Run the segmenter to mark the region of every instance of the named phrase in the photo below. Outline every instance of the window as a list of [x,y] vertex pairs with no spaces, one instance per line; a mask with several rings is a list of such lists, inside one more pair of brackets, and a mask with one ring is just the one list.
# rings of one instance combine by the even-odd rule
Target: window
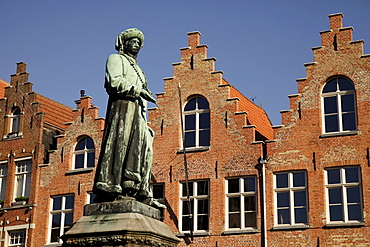
[[95,152],[94,143],[91,137],[85,137],[78,141],[78,142],[75,147],[74,154],[74,169],[81,169],[90,167],[94,167]]
[[87,201],[88,203],[86,204],[94,204],[94,200],[96,196],[97,195],[92,192],[88,192],[87,195]]
[[21,112],[19,108],[17,107],[12,111],[12,115],[10,115],[10,133],[18,133],[20,128],[20,118]]
[[20,196],[29,197],[30,195],[31,174],[32,170],[32,161],[30,160],[23,160],[21,161],[16,161],[15,185],[15,190],[14,194],[15,198]]
[[274,175],[275,181],[274,189],[275,193],[275,204],[276,208],[275,219],[276,225],[289,225],[306,224],[308,223],[307,216],[307,188],[306,171],[297,171],[293,172],[278,173]]
[[326,177],[327,207],[328,216],[329,222],[342,222],[342,223],[363,221],[362,208],[361,195],[360,167],[341,167],[343,168],[327,169],[326,172]]
[[[163,204],[165,204],[164,193],[164,184],[152,184],[151,186],[151,190],[153,194],[153,198],[157,200],[159,202]],[[162,208],[159,209],[161,214],[160,220],[163,221],[164,213],[164,209]]]
[[8,168],[7,161],[0,161],[0,199],[3,203],[5,199],[6,186],[7,180],[7,172]]
[[326,83],[322,91],[323,111],[323,120],[324,124],[323,129],[324,133],[346,132],[355,131],[357,130],[356,109],[356,103],[355,90],[354,86],[352,82],[345,78],[339,77],[340,78],[335,78]]
[[50,220],[51,222],[49,240],[50,243],[62,243],[62,240],[60,238],[66,231],[72,227],[73,221],[74,197],[74,195],[65,195],[61,196],[55,196],[51,198],[51,207],[52,211],[50,213]]
[[26,230],[19,230],[15,231],[11,231],[9,232],[9,236],[8,241],[9,239],[8,246],[17,247],[22,247],[27,245],[25,245],[26,237]]
[[209,226],[209,181],[193,181],[189,183],[189,201],[187,195],[186,183],[181,183],[181,206],[180,231],[185,232],[189,232],[192,228],[193,232],[202,231],[207,231]]
[[184,120],[185,144],[185,148],[200,147],[206,147],[210,145],[210,114],[208,101],[203,97],[195,97],[188,101],[184,109]]
[[243,178],[232,178],[226,180],[226,186],[227,190],[226,199],[227,214],[226,223],[228,229],[242,229],[250,227],[256,227],[256,177],[245,177]]

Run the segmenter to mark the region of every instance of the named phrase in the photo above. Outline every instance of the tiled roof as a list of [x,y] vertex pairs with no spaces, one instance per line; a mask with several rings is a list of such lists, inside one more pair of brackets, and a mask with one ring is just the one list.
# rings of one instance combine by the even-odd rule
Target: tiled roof
[[5,87],[6,87],[10,86],[9,82],[8,82],[4,80],[0,79],[0,98],[4,98],[5,96]]

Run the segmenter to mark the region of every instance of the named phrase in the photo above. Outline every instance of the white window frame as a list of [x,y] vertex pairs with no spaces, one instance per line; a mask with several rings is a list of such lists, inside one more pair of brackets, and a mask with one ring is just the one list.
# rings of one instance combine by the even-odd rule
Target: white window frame
[[[355,89],[351,90],[346,90],[340,91],[337,83],[337,89],[335,92],[321,93],[322,123],[322,133],[326,134],[347,133],[349,133],[348,134],[357,132],[357,125],[358,127],[357,118],[357,108],[356,91]],[[349,112],[343,112],[342,109],[342,103],[341,103],[343,95],[354,95],[354,106],[355,122],[356,130],[343,130],[343,123],[342,118],[344,113],[351,113]],[[338,115],[338,131],[328,132],[326,130],[326,122],[325,117],[329,115]],[[325,114],[325,104],[324,99],[329,97],[336,97],[337,107],[337,113]],[[323,91],[326,85],[333,80],[340,78],[346,79],[347,80],[353,84],[349,79],[342,77],[337,77],[330,80],[326,83],[324,85],[322,89],[322,91]]]
[[[256,226],[249,226],[245,227],[245,213],[255,213],[255,217],[257,217],[257,181],[256,176],[243,176],[245,177],[233,178],[229,178],[225,179],[226,199],[225,203],[226,207],[225,222],[225,229],[228,230],[239,230],[255,228],[257,227],[257,219],[255,219]],[[229,225],[229,214],[230,216],[229,207],[229,198],[235,198],[238,197],[240,201],[239,200],[240,206],[239,212],[240,218],[240,228],[230,228]],[[255,197],[255,210],[253,211],[244,211],[245,207],[245,202],[244,198],[246,197]],[[239,192],[228,192],[228,184],[230,179],[239,179]],[[249,191],[245,192],[244,190],[244,186],[245,178],[254,178],[255,187],[255,191]]]
[[[279,172],[274,174],[274,213],[275,211],[274,218],[274,225],[277,226],[303,226],[308,225],[308,202],[307,179],[307,171],[297,170],[299,171],[291,171]],[[278,213],[278,203],[277,194],[279,193],[283,193],[288,191],[289,195],[289,206],[281,209],[289,209],[290,220],[290,224],[279,224]],[[306,193],[306,206],[294,206],[294,192],[298,192],[301,191],[305,191]],[[307,223],[296,223],[295,210],[295,209],[299,208],[306,208]],[[296,173],[301,173],[304,172],[305,178],[305,186],[295,187],[294,188],[293,179],[293,174]],[[280,174],[288,174],[288,187],[281,188],[277,188],[277,176],[275,176]]]
[[[52,232],[53,226],[52,228],[53,219],[53,215],[55,215],[60,214],[61,219],[60,221],[61,225],[59,227],[59,236],[62,236],[65,232],[64,233],[65,223],[65,215],[68,213],[72,213],[72,217],[74,217],[74,204],[72,209],[66,209],[66,197],[69,196],[73,196],[75,203],[75,196],[72,194],[68,194],[64,195],[56,195],[51,197],[50,204],[50,209],[49,224],[48,243],[50,244],[61,243],[63,242],[61,238],[59,238],[58,242],[51,242]],[[62,208],[59,210],[53,210],[53,202],[54,198],[62,198],[62,204],[61,202]]]
[[[206,113],[210,113],[209,103],[207,99],[205,97],[201,96],[197,96],[190,98],[184,107],[183,114],[184,134],[188,132],[194,132],[194,130],[186,130],[186,116],[189,115],[195,115],[195,146],[187,147],[185,148],[187,149],[200,148],[205,147],[209,147],[210,144],[206,146],[202,146],[198,143],[200,143],[200,131],[204,130],[208,130],[206,129],[200,129],[200,122],[199,118],[200,114]],[[185,111],[185,108],[189,101],[194,100],[196,100],[196,98],[201,98],[205,99],[208,103],[208,108],[206,109],[198,109],[198,103],[196,103],[196,109],[192,110]],[[209,126],[210,124],[210,118],[209,120]],[[209,128],[209,132],[210,130],[210,126]],[[209,140],[210,142],[210,138],[209,136]]]
[[[327,222],[329,223],[354,223],[363,222],[363,208],[362,191],[361,174],[361,170],[359,166],[346,166],[342,167],[338,167],[325,169],[325,182],[326,200]],[[330,221],[330,214],[329,193],[329,188],[341,188],[342,198],[342,207],[343,221]],[[360,203],[347,203],[347,191],[346,189],[351,187],[359,187],[359,195]],[[346,183],[345,178],[345,168],[354,168],[358,168],[358,172],[359,182]],[[348,205],[354,205],[359,204],[361,208],[361,220],[349,220],[348,209]],[[327,170],[334,170],[339,168],[340,172],[340,183],[334,184],[328,184],[328,177]],[[337,203],[332,205],[338,205]]]
[[[209,231],[209,227],[210,205],[210,198],[209,194],[210,186],[210,181],[208,180],[199,180],[195,181],[189,181],[189,183],[192,183],[193,187],[193,195],[190,195],[190,199],[194,210],[195,211],[190,213],[192,213],[192,218],[193,232],[200,233],[206,233]],[[179,231],[183,233],[190,233],[190,231],[188,230],[184,230],[182,229],[183,213],[183,201],[188,201],[188,200],[187,196],[182,194],[185,188],[183,190],[183,186],[186,186],[185,182],[181,182],[183,183],[180,183],[180,212],[179,227]],[[199,215],[208,215],[208,225],[207,230],[198,230],[198,222],[197,220]],[[208,214],[198,214],[198,204],[199,200],[203,200],[205,199],[209,200],[208,201]],[[198,183],[201,182],[207,182],[208,184],[208,188],[207,195],[197,195]]]
[[[7,242],[6,240],[7,245],[5,246],[14,247],[24,247],[26,246],[27,238],[27,230],[28,229],[25,228],[21,229],[11,230],[7,231]],[[11,235],[15,233],[22,233],[25,235],[21,236],[19,235],[17,236],[13,236]],[[11,243],[13,239],[16,240],[14,243]],[[20,241],[22,238],[24,242],[20,242]]]
[[[92,168],[95,166],[95,154],[94,157],[94,162],[93,166],[88,166],[88,154],[91,153],[95,153],[95,147],[94,140],[89,136],[84,136],[78,140],[75,144],[73,150],[73,159],[72,164],[73,170],[83,169]],[[86,148],[86,144],[84,148],[84,149],[79,150],[75,150],[78,144],[79,143],[85,139],[86,138],[90,138],[93,142],[93,144],[94,148],[88,149]],[[76,168],[76,155],[80,155],[83,154],[84,158],[83,167],[79,168]]]
[[[20,121],[21,111],[19,107],[15,107],[17,108],[14,108],[11,115],[9,116],[10,120],[9,133],[19,133],[20,131]],[[19,110],[19,114],[14,114],[15,111]]]
[[[24,196],[29,198],[30,196],[31,183],[32,175],[32,158],[28,157],[25,158],[15,159],[16,168],[14,186],[14,199],[17,197]],[[21,190],[20,188],[20,194],[18,189],[20,184],[19,182],[22,178]]]
[[97,196],[92,192],[94,191],[88,191],[87,194],[87,203],[85,204],[91,204],[95,203],[91,201],[93,199],[91,199],[93,195]]
[[0,198],[4,203],[5,197],[6,187],[7,183],[8,167],[8,161],[0,161]]

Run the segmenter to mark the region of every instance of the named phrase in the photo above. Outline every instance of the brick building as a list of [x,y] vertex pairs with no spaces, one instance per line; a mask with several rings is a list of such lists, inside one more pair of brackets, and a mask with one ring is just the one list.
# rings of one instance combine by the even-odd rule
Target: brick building
[[[207,45],[201,45],[199,32],[188,33],[188,46],[181,49],[181,62],[173,64],[173,77],[164,79],[164,92],[156,95],[159,108],[150,108],[149,123],[155,134],[152,178],[154,195],[169,207],[163,213],[163,221],[183,240],[178,246],[335,246],[369,246],[368,219],[369,212],[370,122],[367,110],[370,106],[370,55],[363,55],[363,41],[352,41],[352,28],[342,28],[342,14],[329,15],[330,30],[321,32],[322,45],[314,48],[314,62],[306,64],[306,78],[298,80],[298,94],[290,95],[290,109],[282,112],[282,126],[272,126],[265,111],[247,98],[223,78],[223,71],[215,71],[216,59],[207,57]],[[82,95],[73,109],[33,92],[24,63],[18,63],[16,73],[11,76],[10,83],[0,80],[0,190],[0,246],[61,246],[60,236],[83,214],[83,205],[93,202],[92,185],[104,127],[104,119],[98,117],[98,108],[93,105],[91,97]],[[185,172],[185,156],[188,173]]]

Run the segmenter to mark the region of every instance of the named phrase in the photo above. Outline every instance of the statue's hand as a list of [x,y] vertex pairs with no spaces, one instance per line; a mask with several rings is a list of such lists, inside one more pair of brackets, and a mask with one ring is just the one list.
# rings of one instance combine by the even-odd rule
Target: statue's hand
[[137,86],[133,85],[133,87],[132,85],[130,89],[127,94],[127,95],[134,98],[134,99],[138,98],[138,97],[140,94],[140,90]]
[[140,93],[140,96],[146,100],[151,102],[155,104],[156,104],[156,100],[153,97],[147,90],[143,89],[142,89]]

